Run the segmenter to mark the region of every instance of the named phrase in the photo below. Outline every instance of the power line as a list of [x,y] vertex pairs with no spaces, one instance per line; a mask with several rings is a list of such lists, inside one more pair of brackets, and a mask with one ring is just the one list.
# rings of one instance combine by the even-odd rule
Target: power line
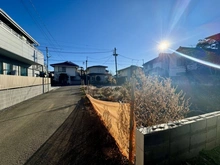
[[69,54],[94,54],[107,53],[111,52],[111,51],[97,52],[81,52],[67,51],[60,51],[52,50],[49,52],[55,52]]
[[[74,46],[77,44],[59,44],[59,46],[63,48],[63,47],[68,48],[84,49],[89,49],[92,50],[90,49],[94,50],[103,51],[107,51],[110,49],[102,48],[89,47],[86,45],[80,45]],[[48,43],[41,42],[41,46],[43,44],[44,45]],[[58,47],[53,47],[56,49],[58,49]]]
[[125,56],[124,56],[120,54],[119,53],[120,57],[121,57],[132,60],[135,60],[138,61],[142,59],[136,59]]
[[36,9],[32,1],[33,0],[29,0],[29,1],[34,9],[34,10],[37,14],[40,19],[41,22],[44,26],[46,30],[50,36],[55,42],[58,46],[59,46],[59,45],[50,32],[43,21],[39,13]]
[[[20,0],[27,12],[30,16],[34,22],[40,30],[43,35],[50,45],[51,45],[55,46],[52,41],[51,38],[54,38],[52,37],[50,38],[41,26],[40,24],[30,11],[29,9],[26,5],[23,0]],[[36,9],[33,5],[33,4],[30,0],[30,3],[32,3],[32,8],[33,6],[35,10]],[[62,59],[62,56],[58,54],[58,57],[59,55]],[[46,51],[44,50],[46,49],[42,50],[40,51]],[[50,31],[49,34],[51,34]]]
[[96,60],[100,61],[101,59],[105,59],[110,57],[108,56],[104,56],[106,57],[99,58],[99,59],[91,57],[88,58]]
[[110,57],[104,62],[102,63],[105,64],[106,64],[112,56],[108,56]]

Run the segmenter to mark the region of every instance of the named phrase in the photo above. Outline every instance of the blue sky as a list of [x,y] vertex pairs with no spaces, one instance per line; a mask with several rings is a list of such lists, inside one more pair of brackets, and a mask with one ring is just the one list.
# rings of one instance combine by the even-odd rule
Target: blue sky
[[195,46],[198,40],[220,32],[220,1],[218,0],[8,0],[1,3],[0,7],[25,30],[36,40],[40,43],[39,49],[45,54],[45,47],[48,47],[50,56],[49,63],[57,63],[67,61],[71,61],[85,68],[85,62],[88,58],[88,66],[97,65],[106,65],[111,73],[115,73],[115,67],[113,51],[116,46],[118,55],[117,59],[118,63],[118,70],[133,65],[142,66],[143,62],[146,62],[158,56],[159,52],[157,47],[159,42],[167,39],[171,44],[172,49],[176,50],[180,46]]

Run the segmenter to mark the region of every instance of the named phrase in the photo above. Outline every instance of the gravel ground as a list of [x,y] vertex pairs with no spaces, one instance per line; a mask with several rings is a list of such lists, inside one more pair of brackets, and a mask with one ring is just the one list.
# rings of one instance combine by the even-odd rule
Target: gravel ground
[[0,111],[0,165],[18,165],[23,164],[47,141],[67,118],[73,111],[77,103],[81,97],[81,93],[78,86],[70,86],[66,87],[62,87],[45,94],[36,97],[23,102],[7,109]]

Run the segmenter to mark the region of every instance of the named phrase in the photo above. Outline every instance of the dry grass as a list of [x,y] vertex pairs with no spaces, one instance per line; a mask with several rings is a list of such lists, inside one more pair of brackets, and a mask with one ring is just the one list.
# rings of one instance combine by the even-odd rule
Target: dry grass
[[[160,77],[150,76],[146,77],[142,71],[136,70],[133,75],[133,83],[135,100],[134,101],[135,116],[137,127],[150,126],[157,124],[166,123],[166,122],[178,120],[184,118],[189,110],[189,100],[185,98],[185,94],[181,91],[177,92],[176,88],[173,87],[170,79],[165,79]],[[131,102],[131,90],[132,84],[130,80],[128,83],[120,87],[110,87],[96,88],[89,85],[89,89],[86,89],[92,97],[102,100],[108,101],[119,102]]]

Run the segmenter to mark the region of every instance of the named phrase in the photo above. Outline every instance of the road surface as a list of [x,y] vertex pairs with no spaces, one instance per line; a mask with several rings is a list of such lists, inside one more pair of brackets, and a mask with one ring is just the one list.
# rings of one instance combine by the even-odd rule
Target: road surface
[[81,97],[79,86],[70,86],[66,87],[62,87],[52,91],[33,98],[18,104],[5,110],[0,111],[0,165],[18,165],[25,164],[30,158],[54,133],[74,110],[74,109]]

